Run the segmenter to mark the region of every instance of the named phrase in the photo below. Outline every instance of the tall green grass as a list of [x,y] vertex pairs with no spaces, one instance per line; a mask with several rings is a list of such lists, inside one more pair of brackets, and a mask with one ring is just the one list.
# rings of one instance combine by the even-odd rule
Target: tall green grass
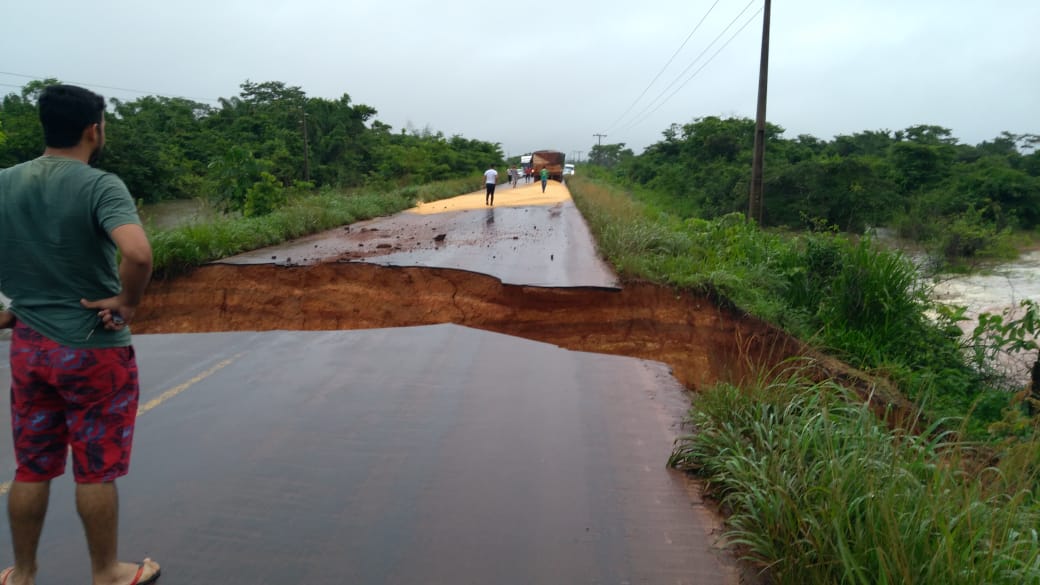
[[156,277],[171,276],[212,261],[353,222],[394,213],[410,208],[420,201],[432,201],[472,191],[478,181],[474,179],[458,179],[419,186],[406,187],[386,192],[366,191],[362,190],[346,192],[329,190],[295,197],[279,210],[260,217],[224,217],[150,234],[153,250]]
[[962,465],[971,458],[970,446],[951,441],[952,435],[935,432],[919,436],[889,430],[854,396],[833,383],[813,384],[794,374],[744,390],[724,385],[701,393],[695,400],[692,422],[695,432],[679,441],[670,463],[699,473],[729,513],[727,539],[782,584],[921,584],[1040,583],[1040,506],[1037,501],[1037,441],[1012,466],[987,468],[972,474],[962,473]]
[[588,221],[602,252],[624,277],[642,279],[678,287],[715,291],[737,306],[860,368],[891,379],[905,394],[923,404],[931,418],[970,417],[966,429],[976,437],[985,435],[987,426],[1002,417],[1010,395],[984,386],[981,376],[965,360],[960,331],[955,324],[926,318],[932,306],[926,286],[910,259],[875,245],[868,239],[854,239],[831,232],[789,234],[763,231],[736,213],[713,220],[684,219],[644,202],[662,198],[593,178],[587,174],[569,181],[571,193]]

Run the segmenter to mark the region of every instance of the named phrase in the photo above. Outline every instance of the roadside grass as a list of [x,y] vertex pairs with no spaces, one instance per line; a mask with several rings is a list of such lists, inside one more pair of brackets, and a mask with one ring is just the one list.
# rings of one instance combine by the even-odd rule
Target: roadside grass
[[787,234],[761,231],[738,215],[711,220],[682,220],[656,206],[662,200],[587,173],[568,182],[571,192],[606,256],[624,277],[717,292],[740,308],[765,319],[853,365],[889,380],[921,406],[920,435],[887,427],[857,394],[833,382],[812,382],[804,369],[764,374],[759,382],[744,388],[722,385],[697,393],[690,417],[693,433],[678,440],[669,464],[699,473],[728,516],[725,540],[759,565],[777,583],[801,584],[860,583],[1040,583],[1040,502],[1040,432],[1025,412],[1027,401],[987,387],[985,378],[969,366],[952,311],[938,311],[938,321],[925,317],[934,306],[912,263],[900,254],[874,245],[869,239],[852,239],[830,232]]
[[212,220],[160,231],[150,234],[153,251],[155,277],[160,278],[183,273],[208,262],[362,220],[391,214],[410,208],[420,201],[429,202],[473,191],[473,186],[479,182],[474,179],[458,179],[419,186],[411,186],[383,192],[362,189],[350,191],[323,190],[317,193],[299,194],[293,197],[281,208],[269,214],[257,217],[223,217]]
[[834,383],[812,383],[796,374],[747,388],[719,385],[696,396],[692,416],[693,433],[679,440],[670,463],[701,475],[728,515],[726,540],[768,573],[776,583],[798,585],[843,583],[864,584],[940,583],[944,585],[991,583],[1040,583],[1040,506],[1037,499],[1038,442],[1003,464],[969,473],[962,472],[972,458],[972,445],[956,442],[954,433],[943,433],[936,426],[920,436],[890,430],[854,395]]
[[854,239],[832,232],[779,233],[761,230],[736,213],[713,220],[683,219],[643,202],[661,199],[586,175],[568,181],[571,193],[588,222],[602,252],[624,277],[717,293],[741,309],[766,320],[858,368],[891,379],[910,398],[923,405],[930,420],[969,417],[965,428],[975,437],[985,436],[987,425],[1000,419],[1011,395],[985,386],[981,375],[965,361],[960,329],[952,321],[927,319],[926,312],[933,306],[912,262],[902,254],[875,246],[868,238]]

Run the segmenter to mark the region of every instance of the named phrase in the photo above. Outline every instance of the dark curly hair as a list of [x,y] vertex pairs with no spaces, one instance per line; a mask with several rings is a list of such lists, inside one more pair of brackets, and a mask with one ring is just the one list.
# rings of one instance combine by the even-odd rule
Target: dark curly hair
[[83,88],[69,85],[52,85],[45,87],[39,98],[39,115],[43,127],[46,146],[56,148],[70,148],[76,146],[80,141],[84,130],[92,125],[102,123],[105,106],[105,101],[102,96]]

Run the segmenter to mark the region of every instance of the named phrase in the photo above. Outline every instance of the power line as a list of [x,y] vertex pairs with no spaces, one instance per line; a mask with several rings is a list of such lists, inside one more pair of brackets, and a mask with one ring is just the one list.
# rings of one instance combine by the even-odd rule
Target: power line
[[757,0],[749,0],[748,4],[725,27],[684,70],[677,75],[673,81],[658,94],[650,103],[645,106],[641,112],[632,117],[630,121],[622,130],[630,128],[643,120],[651,109],[655,111],[665,102],[658,103],[661,98],[679,82],[727,32],[748,9]]
[[[186,99],[200,101],[219,102],[219,99],[213,98],[206,98],[187,96],[169,95],[158,92],[118,87],[77,81],[67,81],[66,83],[84,86],[91,88],[114,90],[163,97]],[[0,75],[17,77],[36,80],[42,80],[47,79],[47,77],[0,71]],[[12,86],[9,84],[0,84],[1,85],[20,88],[22,86]]]
[[[752,22],[756,19],[763,9],[760,8],[739,28],[734,32],[726,42],[722,45],[695,71],[662,101],[650,110],[651,106],[665,94],[679,78],[674,81],[631,122],[620,130],[624,131],[630,129],[642,123],[658,110],[681,90],[704,69]],[[755,0],[751,1],[737,16],[708,47],[705,52],[727,31]],[[686,73],[697,60],[695,60],[680,76]]]
[[697,31],[719,2],[721,0],[716,0],[678,48],[648,85],[628,107],[607,129],[608,132],[614,128],[634,107],[643,97],[660,77]]

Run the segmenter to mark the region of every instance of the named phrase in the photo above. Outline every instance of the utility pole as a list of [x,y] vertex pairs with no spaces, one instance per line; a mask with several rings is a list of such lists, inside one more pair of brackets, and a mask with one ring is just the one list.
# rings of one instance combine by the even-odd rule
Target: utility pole
[[765,142],[766,110],[770,22],[771,0],[765,0],[763,19],[763,24],[756,124],[753,155],[752,176],[749,197],[748,219],[754,221],[761,225],[763,220],[763,177]]
[[[602,138],[608,136],[605,134],[601,134],[597,133],[592,135],[597,137],[598,141],[597,158],[602,157],[601,144],[602,146]],[[600,159],[595,162],[595,164],[601,164]]]
[[308,131],[306,122],[307,114],[301,107],[301,123],[303,136],[304,150],[304,181],[310,181]]

